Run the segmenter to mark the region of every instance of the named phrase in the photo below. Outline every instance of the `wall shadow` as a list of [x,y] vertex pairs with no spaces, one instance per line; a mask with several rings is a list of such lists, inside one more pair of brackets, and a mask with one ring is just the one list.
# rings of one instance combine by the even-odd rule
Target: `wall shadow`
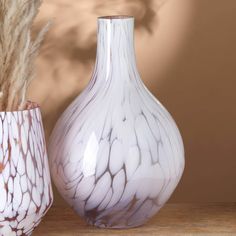
[[[41,26],[49,19],[54,18],[52,26],[46,38],[40,54],[40,59],[38,63],[38,73],[41,83],[46,83],[54,88],[53,90],[45,88],[41,104],[43,108],[43,116],[45,119],[46,133],[47,139],[60,114],[81,91],[86,85],[90,78],[95,59],[96,51],[96,30],[97,26],[96,18],[101,15],[108,15],[121,14],[134,15],[136,20],[136,30],[141,34],[153,34],[153,27],[157,27],[158,17],[158,11],[165,1],[161,0],[148,0],[144,1],[140,0],[116,0],[112,1],[104,0],[98,2],[94,0],[89,2],[84,0],[81,1],[51,0],[44,3],[41,10],[41,14],[35,27],[35,31],[38,31]],[[39,80],[32,83],[32,91],[36,87],[41,86]],[[87,75],[81,79],[80,74]],[[30,94],[31,98],[36,95]]]

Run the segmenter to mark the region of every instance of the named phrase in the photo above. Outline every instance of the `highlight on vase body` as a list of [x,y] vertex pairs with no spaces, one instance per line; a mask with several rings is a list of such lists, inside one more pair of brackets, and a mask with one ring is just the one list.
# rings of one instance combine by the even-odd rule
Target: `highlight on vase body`
[[184,151],[181,136],[175,123],[168,112],[160,103],[147,89],[143,83],[137,71],[133,43],[134,18],[127,16],[108,16],[98,18],[98,40],[96,64],[92,78],[85,90],[74,101],[66,110],[58,121],[50,138],[49,153],[51,172],[56,186],[61,194],[77,213],[84,218],[91,224],[99,227],[118,228],[127,228],[141,225],[159,211],[175,189],[182,175],[184,167]]
[[0,112],[0,141],[1,145],[0,152],[0,235],[11,236],[30,235],[35,227],[39,224],[41,220],[51,205],[53,198],[50,178],[44,134],[40,110],[36,104],[32,103],[28,103],[27,109],[21,111],[5,112]]

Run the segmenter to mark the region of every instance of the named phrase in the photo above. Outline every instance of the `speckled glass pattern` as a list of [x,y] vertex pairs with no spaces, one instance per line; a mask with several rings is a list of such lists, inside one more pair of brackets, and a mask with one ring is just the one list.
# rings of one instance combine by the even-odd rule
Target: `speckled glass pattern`
[[96,62],[92,78],[85,89],[64,112],[57,123],[50,139],[49,151],[52,175],[55,183],[60,193],[79,215],[84,218],[91,224],[99,227],[118,228],[125,228],[138,226],[143,224],[159,210],[169,198],[180,180],[184,167],[184,151],[181,136],[175,123],[168,112],[160,103],[147,89],[140,78],[136,65],[133,42],[134,17],[119,16],[114,17],[102,17],[98,19],[98,41]]
[[34,229],[39,223],[51,205],[53,200],[46,148],[40,110],[37,104],[29,103],[30,108],[22,111],[6,112],[0,112],[0,194],[0,236],[26,236],[31,235]]

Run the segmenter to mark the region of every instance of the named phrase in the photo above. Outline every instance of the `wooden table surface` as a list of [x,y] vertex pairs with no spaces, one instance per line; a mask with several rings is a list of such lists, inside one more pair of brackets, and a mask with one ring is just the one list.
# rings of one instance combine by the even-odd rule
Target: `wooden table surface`
[[99,229],[88,225],[69,208],[53,206],[33,234],[35,236],[94,236],[92,235],[101,236],[101,235],[120,236],[144,235],[151,236],[155,235],[158,236],[184,236],[193,235],[202,236],[215,235],[219,236],[232,235],[236,235],[236,203],[221,203],[217,204],[168,204],[163,207],[161,211],[144,226],[132,229],[124,230],[117,230]]

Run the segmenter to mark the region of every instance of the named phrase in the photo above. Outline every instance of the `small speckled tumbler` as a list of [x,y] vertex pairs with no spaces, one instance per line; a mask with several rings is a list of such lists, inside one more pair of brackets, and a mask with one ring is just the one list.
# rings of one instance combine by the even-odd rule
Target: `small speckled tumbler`
[[140,78],[136,66],[133,41],[134,18],[125,16],[113,16],[98,18],[98,42],[96,64],[92,78],[87,87],[66,110],[57,123],[50,139],[49,151],[52,175],[59,192],[78,214],[87,220],[91,224],[99,227],[118,228],[125,228],[138,226],[143,224],[159,210],[169,198],[181,178],[184,167],[184,152],[182,140],[177,127],[170,115],[160,103],[147,89]]
[[5,112],[0,112],[0,141],[1,145],[0,150],[0,236],[16,236],[31,235],[33,230],[39,223],[51,205],[53,200],[49,170],[43,129],[41,115],[39,107],[35,103],[28,102],[26,109],[21,111]]

